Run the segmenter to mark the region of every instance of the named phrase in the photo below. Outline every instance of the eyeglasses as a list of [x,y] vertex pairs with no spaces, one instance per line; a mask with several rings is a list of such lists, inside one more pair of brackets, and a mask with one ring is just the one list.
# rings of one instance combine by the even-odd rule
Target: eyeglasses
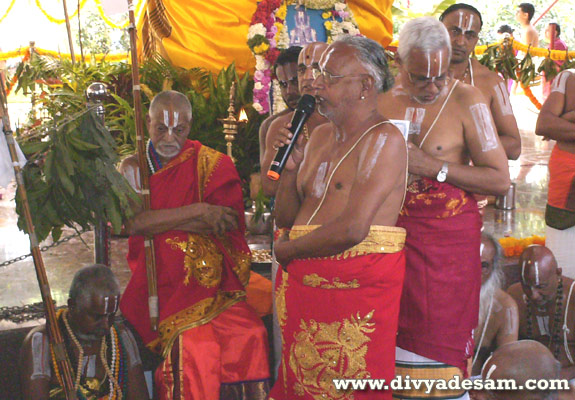
[[463,35],[466,40],[470,41],[474,40],[478,38],[478,32],[472,31],[473,30],[468,30],[464,32],[458,27],[453,27],[449,29],[449,33],[452,38],[458,38]]
[[295,76],[290,79],[286,81],[287,80],[279,80],[278,78],[278,83],[280,87],[285,89],[286,88],[291,84],[292,85],[298,85],[298,78],[299,77]]
[[416,75],[415,77],[408,71],[406,71],[409,80],[415,87],[419,88],[423,88],[428,87],[429,83],[433,83],[437,88],[441,88],[447,84],[448,73],[447,72],[439,76],[429,77],[431,78]]
[[356,77],[366,75],[365,73],[361,74],[338,75],[335,75],[325,70],[320,67],[312,69],[313,78],[316,79],[320,76],[322,76],[323,80],[324,80],[325,84],[329,85],[333,84],[336,79],[348,77]]

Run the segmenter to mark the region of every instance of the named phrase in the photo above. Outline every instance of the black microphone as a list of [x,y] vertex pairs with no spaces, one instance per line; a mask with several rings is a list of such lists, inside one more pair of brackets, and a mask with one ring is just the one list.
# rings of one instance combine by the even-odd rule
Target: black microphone
[[305,123],[312,113],[313,113],[315,105],[315,97],[306,93],[300,99],[294,112],[289,130],[293,135],[289,144],[279,148],[274,159],[271,164],[266,176],[273,180],[279,180],[281,173],[285,166],[287,160],[291,153],[300,133],[303,129]]

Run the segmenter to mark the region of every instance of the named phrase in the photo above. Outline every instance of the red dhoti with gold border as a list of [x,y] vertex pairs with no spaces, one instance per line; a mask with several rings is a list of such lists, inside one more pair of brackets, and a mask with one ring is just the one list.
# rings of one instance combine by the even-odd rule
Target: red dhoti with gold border
[[424,178],[414,182],[408,186],[406,197],[397,225],[407,229],[406,248],[406,271],[401,303],[397,344],[401,348],[436,361],[457,367],[466,375],[467,361],[474,351],[472,333],[477,324],[479,308],[479,296],[481,284],[481,269],[480,250],[482,221],[473,195],[447,183],[440,183],[432,179]]
[[[269,398],[274,400],[313,399],[335,399],[339,400],[366,399],[391,399],[391,391],[354,390],[336,390],[333,379],[385,379],[389,382],[394,376],[395,344],[400,299],[404,276],[405,260],[404,251],[405,229],[394,227],[372,226],[368,235],[364,241],[343,253],[330,257],[295,260],[290,263],[287,272],[278,273],[275,296],[283,342],[282,359],[277,380]],[[318,226],[295,226],[290,233],[291,240],[306,234]]]

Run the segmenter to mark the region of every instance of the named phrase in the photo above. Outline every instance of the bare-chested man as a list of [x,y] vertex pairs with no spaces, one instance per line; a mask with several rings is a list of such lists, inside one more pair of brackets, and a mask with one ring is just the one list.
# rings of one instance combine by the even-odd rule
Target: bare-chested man
[[537,122],[536,134],[557,141],[549,160],[549,176],[548,199],[545,218],[547,226],[546,231],[546,245],[553,253],[565,276],[575,279],[575,214],[575,70],[567,70],[562,72],[553,80],[551,92],[541,109]]
[[[303,140],[298,142],[281,177],[277,200],[277,226],[291,229],[288,240],[283,236],[276,245],[276,256],[283,268],[276,285],[276,300],[284,344],[279,376],[270,396],[275,399],[296,399],[309,400],[321,397],[334,398],[342,394],[334,386],[333,379],[346,379],[376,377],[388,380],[394,377],[394,351],[400,295],[404,271],[404,230],[395,226],[405,193],[407,158],[405,142],[399,130],[376,111],[378,94],[390,88],[392,81],[383,48],[372,40],[361,37],[344,37],[329,46],[321,56],[313,86],[316,92],[316,110],[331,122],[315,129],[303,153]],[[378,398],[391,399],[391,392],[365,390],[353,392],[354,399]],[[274,145],[285,145],[290,132],[284,129],[282,138]]]
[[570,380],[575,378],[575,315],[575,296],[572,292],[575,287],[573,279],[562,276],[562,269],[558,267],[552,252],[544,246],[532,245],[524,250],[519,260],[521,271],[521,282],[512,285],[507,291],[517,303],[519,312],[519,339],[534,339],[548,347],[562,366],[561,377]]
[[[401,30],[398,52],[399,77],[393,90],[380,96],[379,110],[394,119],[405,119],[411,113],[420,115],[420,126],[409,136],[409,172],[411,176],[403,209],[397,224],[407,229],[407,260],[399,323],[396,374],[401,375],[420,376],[419,372],[439,373],[447,379],[458,373],[466,374],[467,361],[473,351],[472,333],[477,324],[481,281],[480,240],[481,219],[473,193],[488,194],[504,194],[510,185],[506,156],[495,129],[488,106],[479,89],[450,78],[448,69],[451,56],[451,42],[447,31],[442,23],[431,17],[410,20]],[[421,393],[405,392],[393,394],[399,397],[417,398]],[[463,396],[463,391],[445,394],[439,391],[438,396]],[[421,363],[430,365],[425,372]],[[413,367],[418,368],[418,375],[414,375]]]
[[[287,108],[276,114],[271,115],[261,123],[259,131],[260,161],[260,165],[263,165],[266,153],[266,139],[269,133],[269,128],[274,120],[287,114],[291,115],[296,106],[300,97],[298,77],[298,57],[302,49],[300,46],[292,46],[287,49],[282,51],[278,57],[274,66],[274,72],[279,84],[282,98]],[[263,189],[265,195],[270,196],[275,195],[275,190],[271,191],[271,180]],[[268,167],[262,175],[262,179],[269,181],[265,177]]]
[[[79,399],[120,398],[130,400],[143,400],[149,398],[137,344],[131,332],[122,324],[115,324],[115,315],[118,309],[120,297],[120,286],[111,269],[104,265],[97,264],[81,268],[75,275],[69,291],[68,307],[59,311],[57,317],[64,341],[66,350],[74,375],[76,393]],[[54,351],[49,343],[45,324],[32,330],[25,339],[21,350],[20,361],[20,373],[23,399],[30,400],[64,399],[66,396],[62,388],[61,375],[51,356]],[[101,351],[106,344],[112,348],[106,352]],[[124,365],[119,372],[116,365]]]
[[[277,151],[275,144],[280,130],[292,120],[294,106],[291,111],[284,114],[275,119],[270,125],[266,137],[264,152],[260,152],[262,188],[267,196],[275,196],[279,183],[267,177],[267,173]],[[299,54],[297,68],[297,75],[299,91],[300,95],[309,94],[313,94],[312,84],[314,79],[313,76],[313,69],[317,68],[322,52],[329,46],[323,42],[317,42],[306,45]],[[315,111],[309,118],[304,126],[303,137],[306,142],[309,138],[312,131],[318,126],[328,121],[323,116]],[[260,147],[263,145],[260,140]]]
[[475,376],[479,375],[484,362],[495,349],[507,343],[517,341],[518,337],[518,323],[519,325],[517,306],[515,302],[506,292],[501,289],[504,277],[501,267],[502,249],[497,240],[493,236],[483,233],[481,241],[482,285],[480,295],[479,322],[474,332],[475,348],[471,374]]
[[[481,376],[486,387],[485,389],[473,392],[472,400],[547,400],[556,399],[557,393],[562,394],[562,391],[554,390],[540,390],[526,389],[527,385],[539,383],[535,380],[555,380],[559,379],[560,366],[546,347],[533,340],[523,340],[509,343],[497,349],[485,364]],[[501,380],[513,380],[517,386],[521,386],[522,390],[492,390],[496,388],[487,386],[490,380],[492,385],[503,381]]]
[[535,11],[533,4],[529,3],[520,3],[517,9],[515,17],[517,22],[519,22],[522,28],[521,41],[524,44],[528,46],[537,47],[539,46],[539,35],[537,31],[531,23],[531,21],[534,15]]
[[[293,116],[293,111],[297,105],[297,100],[299,100],[299,94],[313,94],[312,86],[313,80],[313,69],[317,68],[322,52],[326,49],[328,45],[322,42],[310,43],[300,52],[292,71],[290,66],[290,72],[296,74],[298,89],[298,96],[295,100],[296,105],[290,105],[290,110],[276,118],[270,125],[265,140],[265,144],[262,144],[261,130],[260,133],[260,158],[262,187],[265,195],[270,196],[275,196],[279,183],[269,178],[267,175],[269,168],[277,152],[276,141],[281,129],[290,122]],[[274,369],[277,373],[281,356],[281,343],[280,330],[277,319],[277,312],[274,298],[274,322],[273,327]],[[328,121],[325,118],[315,111],[309,118],[304,126],[303,139],[306,143],[309,138],[312,131],[319,125]],[[272,261],[272,283],[275,287],[275,281],[277,274],[278,266],[274,253],[274,257]]]
[[446,27],[451,38],[452,52],[450,68],[454,78],[476,87],[481,90],[489,106],[497,132],[508,158],[514,160],[519,157],[521,150],[521,139],[510,101],[506,84],[497,73],[480,64],[476,58],[469,58],[478,41],[478,36],[482,27],[482,17],[477,9],[465,3],[457,3],[447,8],[439,18]]

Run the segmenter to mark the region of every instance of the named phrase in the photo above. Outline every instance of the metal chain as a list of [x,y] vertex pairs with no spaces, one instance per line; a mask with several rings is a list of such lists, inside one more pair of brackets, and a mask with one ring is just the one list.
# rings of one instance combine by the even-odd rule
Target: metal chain
[[[84,229],[71,235],[65,237],[49,245],[42,246],[40,249],[41,253],[51,248],[53,248],[63,243],[70,241],[72,238],[77,237],[90,230],[91,229]],[[3,268],[17,262],[25,260],[27,258],[32,256],[32,253],[28,253],[30,254],[23,255],[10,260],[5,261],[0,264],[0,268]]]

